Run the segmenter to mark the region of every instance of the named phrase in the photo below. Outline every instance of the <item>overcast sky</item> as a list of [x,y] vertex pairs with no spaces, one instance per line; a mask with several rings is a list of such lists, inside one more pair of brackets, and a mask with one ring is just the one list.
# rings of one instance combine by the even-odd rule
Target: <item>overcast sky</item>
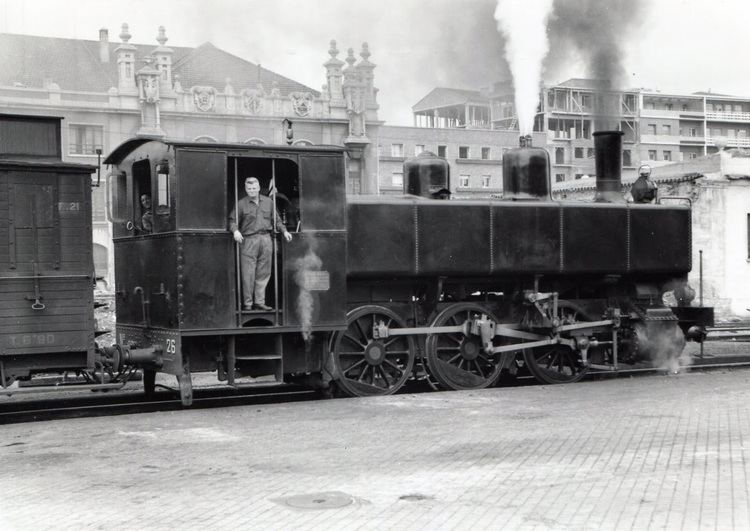
[[[97,40],[99,28],[108,27],[111,41],[118,41],[121,23],[128,22],[133,43],[155,45],[158,25],[166,26],[168,45],[195,47],[207,41],[225,50],[318,90],[325,81],[322,64],[328,59],[329,40],[336,39],[343,60],[350,46],[358,55],[362,42],[369,42],[372,62],[376,64],[375,84],[379,89],[380,117],[393,125],[411,125],[411,107],[436,86],[476,89],[508,76],[507,67],[502,55],[503,42],[496,30],[493,16],[496,0],[313,0],[63,0],[0,0],[0,32]],[[641,0],[639,10],[634,0],[594,0],[619,6],[618,20],[622,20],[622,5],[633,6],[630,23],[622,30],[609,24],[596,25],[621,40],[625,86],[650,88],[681,93],[706,90],[750,97],[750,67],[744,56],[750,45],[750,0]],[[551,49],[558,51],[553,65],[548,65],[544,81],[557,83],[571,77],[586,77],[588,73],[576,52],[551,41]],[[555,0],[573,4],[580,0]]]

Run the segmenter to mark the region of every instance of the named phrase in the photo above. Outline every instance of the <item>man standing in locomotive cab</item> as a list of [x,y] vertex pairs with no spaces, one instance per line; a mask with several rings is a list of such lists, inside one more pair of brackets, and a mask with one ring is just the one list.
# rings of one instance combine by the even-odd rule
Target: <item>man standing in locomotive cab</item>
[[651,203],[656,199],[657,191],[657,185],[650,179],[651,169],[649,166],[644,164],[639,169],[639,177],[633,184],[630,192],[634,203]]
[[149,234],[153,232],[153,215],[151,198],[149,194],[144,194],[140,196],[140,200],[143,210],[141,218],[141,226],[142,232]]
[[255,309],[265,311],[269,311],[273,309],[265,304],[265,294],[272,270],[272,258],[273,248],[271,236],[275,213],[276,229],[282,233],[287,242],[292,241],[292,235],[287,230],[278,214],[274,212],[273,200],[260,194],[260,184],[256,177],[246,177],[245,182],[245,191],[247,195],[237,202],[237,213],[233,208],[229,217],[229,229],[233,234],[234,240],[241,245],[241,263],[243,310]]

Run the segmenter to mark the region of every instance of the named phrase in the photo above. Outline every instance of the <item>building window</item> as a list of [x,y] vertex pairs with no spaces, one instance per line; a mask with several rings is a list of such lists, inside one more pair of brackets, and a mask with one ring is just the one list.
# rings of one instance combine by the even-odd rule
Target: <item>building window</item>
[[446,156],[446,146],[444,145],[438,145],[438,156],[441,157],[445,158]]
[[575,179],[577,180],[582,178],[583,176],[583,174],[581,173],[576,173],[575,175]]
[[460,175],[459,178],[459,187],[462,188],[468,188],[469,186],[469,182],[470,178],[469,175]]
[[576,147],[574,150],[574,157],[578,159],[583,158],[583,148],[581,147]]
[[682,107],[682,111],[688,111],[688,106],[687,104],[683,104]]
[[668,102],[665,106],[665,110],[670,111],[674,110],[673,109],[673,104],[669,103]]
[[414,155],[414,156],[418,156],[423,152],[425,151],[425,145],[423,145],[417,144],[416,146],[415,144]]
[[631,151],[629,150],[623,150],[623,166],[631,166]]
[[[218,140],[216,138],[209,135],[203,135],[201,136],[195,137],[193,141],[199,143],[218,143]],[[245,143],[256,143],[254,142],[249,142],[249,141]]]
[[593,148],[587,148],[587,158],[593,158],[594,154],[594,152]]
[[486,160],[490,159],[490,153],[491,155],[490,148],[488,147],[482,147],[481,150],[481,159]]
[[403,188],[403,172],[401,171],[394,171],[392,174],[392,186],[394,187]]
[[69,153],[77,155],[92,155],[96,154],[96,149],[102,149],[103,145],[102,141],[103,137],[103,127],[98,125],[81,125],[71,124],[69,127]]
[[698,154],[694,152],[690,152],[692,153],[689,153],[689,159],[692,160],[697,159],[698,155]]
[[653,110],[654,108],[654,103],[652,102],[646,102],[644,105],[646,110]]
[[491,176],[489,175],[483,175],[482,178],[482,188],[490,188],[491,180]]
[[648,134],[655,135],[656,135],[656,124],[648,124],[647,127]]
[[379,143],[377,146],[377,153],[378,157],[382,157],[383,155],[383,145]]
[[698,135],[698,129],[693,127],[688,129],[688,136],[693,137],[697,137]]
[[404,154],[403,148],[403,144],[399,143],[393,143],[395,144],[391,144],[391,157],[399,158],[403,158]]
[[564,182],[565,180],[565,174],[563,173],[557,173],[555,176],[556,183],[557,182]]
[[671,155],[671,151],[667,150],[666,149],[663,153],[663,160],[666,161],[671,161],[672,159]]
[[555,149],[555,160],[556,164],[564,164],[565,162],[565,152],[564,148],[558,148],[560,147],[556,148]]
[[459,158],[464,159],[468,159],[470,155],[469,148],[470,147],[464,146],[460,146],[459,149]]
[[671,125],[662,125],[662,135],[671,135]]
[[655,150],[648,150],[648,159],[651,160],[656,160],[657,158],[657,151]]

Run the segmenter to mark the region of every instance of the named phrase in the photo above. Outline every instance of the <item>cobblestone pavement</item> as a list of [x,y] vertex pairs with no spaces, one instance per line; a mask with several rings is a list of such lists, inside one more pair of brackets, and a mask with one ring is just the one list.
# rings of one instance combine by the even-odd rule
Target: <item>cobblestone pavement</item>
[[565,386],[534,386],[358,399],[349,399],[4,425],[0,439],[0,529],[627,529],[748,529],[750,522],[750,368],[668,376],[655,375],[584,382]]

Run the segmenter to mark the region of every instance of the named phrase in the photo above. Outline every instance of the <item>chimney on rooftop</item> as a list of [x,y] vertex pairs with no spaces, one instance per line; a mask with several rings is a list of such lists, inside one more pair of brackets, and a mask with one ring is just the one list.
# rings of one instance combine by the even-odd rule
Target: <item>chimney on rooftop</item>
[[108,29],[102,28],[99,32],[99,51],[100,61],[103,63],[109,63],[109,48],[108,33]]

